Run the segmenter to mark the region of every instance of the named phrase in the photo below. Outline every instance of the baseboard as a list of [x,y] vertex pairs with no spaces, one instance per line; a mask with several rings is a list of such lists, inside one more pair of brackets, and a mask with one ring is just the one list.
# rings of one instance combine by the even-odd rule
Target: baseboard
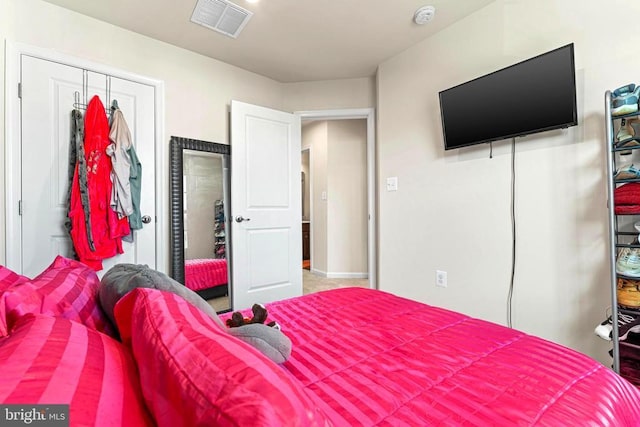
[[328,272],[315,269],[311,268],[310,272],[315,275],[332,279],[368,279],[368,273],[366,272],[357,273],[345,272]]
[[328,278],[341,279],[364,279],[368,278],[368,273],[366,272],[357,273],[345,272],[329,272],[331,273],[326,273],[326,277]]
[[319,270],[311,268],[310,271],[312,274],[324,277],[327,277],[327,273],[324,271]]

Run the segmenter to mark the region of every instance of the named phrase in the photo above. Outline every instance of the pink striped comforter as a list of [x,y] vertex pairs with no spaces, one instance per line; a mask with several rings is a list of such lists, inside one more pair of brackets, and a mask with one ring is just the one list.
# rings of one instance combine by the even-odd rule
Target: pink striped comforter
[[359,288],[348,288],[323,292],[268,304],[269,318],[278,321],[293,343],[293,357],[282,366],[296,379],[337,426],[424,426],[428,425],[509,426],[586,426],[640,426],[640,392],[626,381],[594,360],[572,350],[524,333],[436,307],[428,306],[379,291]]
[[185,286],[193,291],[197,291],[217,286],[226,285],[228,281],[227,276],[227,263],[226,259],[194,259],[185,261]]

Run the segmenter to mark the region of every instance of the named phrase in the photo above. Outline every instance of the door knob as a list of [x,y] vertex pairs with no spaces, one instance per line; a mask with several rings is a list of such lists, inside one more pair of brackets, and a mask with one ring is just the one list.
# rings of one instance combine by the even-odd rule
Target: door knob
[[144,224],[147,224],[151,222],[151,217],[148,215],[143,215],[141,219]]
[[239,223],[245,221],[250,221],[250,218],[245,218],[241,216],[238,216],[234,219]]

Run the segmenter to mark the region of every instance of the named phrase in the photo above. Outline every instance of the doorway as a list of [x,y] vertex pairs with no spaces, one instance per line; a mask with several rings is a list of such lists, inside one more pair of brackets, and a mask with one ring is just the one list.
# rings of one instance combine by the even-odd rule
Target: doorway
[[311,236],[310,223],[311,211],[311,180],[310,157],[311,148],[307,147],[302,149],[301,156],[301,188],[302,210],[302,269],[310,271],[311,267]]
[[[366,200],[367,208],[364,220],[367,230],[367,286],[376,288],[375,181],[374,108],[361,109],[316,111],[289,113],[233,100],[231,104],[231,128],[232,164],[231,187],[235,193],[231,201],[232,233],[232,302],[233,310],[248,308],[257,301],[263,303],[303,295],[301,257],[302,252],[301,213],[301,119],[333,120],[366,119]],[[310,161],[312,165],[317,161],[312,154]],[[264,162],[266,156],[277,161]],[[314,259],[313,248],[310,254]]]
[[[354,286],[376,287],[375,229],[374,154],[374,124],[373,109],[299,112],[303,127],[302,133],[301,178],[302,187],[303,279],[305,293],[337,287]],[[305,270],[305,225],[309,230],[309,270]]]

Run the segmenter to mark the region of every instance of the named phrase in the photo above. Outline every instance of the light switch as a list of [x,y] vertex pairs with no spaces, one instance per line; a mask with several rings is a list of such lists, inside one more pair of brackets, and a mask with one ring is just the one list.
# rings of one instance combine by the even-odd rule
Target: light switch
[[321,195],[321,199],[323,200],[327,200],[327,193],[326,191],[322,191]]
[[387,188],[387,191],[397,191],[398,189],[398,177],[388,177],[387,180],[386,184]]

